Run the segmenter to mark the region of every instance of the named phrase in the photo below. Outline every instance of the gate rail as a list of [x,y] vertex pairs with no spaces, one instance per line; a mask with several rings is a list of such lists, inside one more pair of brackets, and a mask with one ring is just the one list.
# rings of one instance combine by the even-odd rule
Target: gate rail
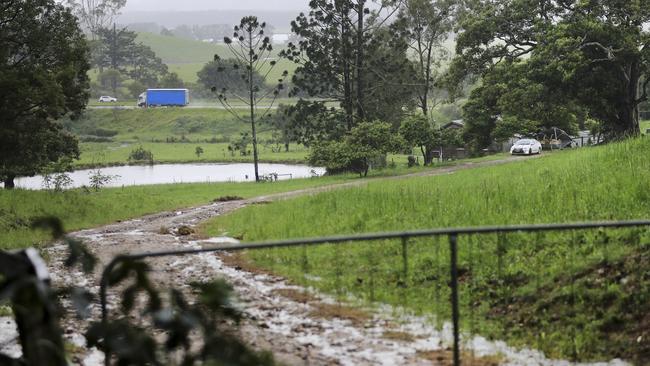
[[[364,242],[391,239],[401,239],[404,246],[412,238],[447,236],[449,241],[450,257],[450,278],[451,296],[450,301],[452,313],[453,337],[453,357],[454,365],[461,365],[460,354],[459,320],[460,318],[458,284],[458,235],[521,233],[580,230],[589,229],[650,227],[650,220],[634,220],[630,221],[612,221],[554,224],[494,226],[447,228],[349,235],[246,243],[216,245],[205,248],[155,252],[117,256],[111,260],[102,273],[100,284],[100,297],[103,324],[108,324],[107,297],[108,274],[121,262],[157,257],[180,256],[222,251],[236,251],[256,249],[262,249],[330,244],[340,244],[354,242]],[[110,366],[110,349],[105,349],[105,364]]]

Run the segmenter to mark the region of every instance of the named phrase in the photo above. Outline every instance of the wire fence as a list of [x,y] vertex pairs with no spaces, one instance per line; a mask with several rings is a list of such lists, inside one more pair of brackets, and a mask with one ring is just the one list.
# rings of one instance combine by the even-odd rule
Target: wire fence
[[[211,246],[203,248],[116,256],[104,269],[100,285],[102,320],[105,324],[110,321],[107,307],[108,275],[120,262],[159,257],[180,256],[214,252],[247,250],[258,264],[280,274],[288,276],[305,286],[313,286],[342,298],[351,294],[370,303],[388,303],[435,316],[435,326],[440,329],[450,320],[453,332],[453,365],[474,364],[477,357],[471,344],[475,335],[516,342],[575,360],[612,356],[599,342],[614,342],[610,339],[598,339],[596,328],[614,326],[615,319],[602,319],[612,303],[625,291],[627,283],[644,284],[628,259],[647,252],[650,241],[650,220],[632,221],[477,227],[391,232]],[[106,359],[108,365],[111,355],[107,348]],[[644,301],[631,295],[630,301]],[[624,342],[617,346],[626,347]]]

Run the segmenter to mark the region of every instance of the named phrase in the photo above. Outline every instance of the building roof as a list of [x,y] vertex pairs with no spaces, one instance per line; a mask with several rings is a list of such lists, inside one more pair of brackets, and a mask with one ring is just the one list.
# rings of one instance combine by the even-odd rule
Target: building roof
[[461,119],[457,119],[459,120],[454,120],[442,126],[442,129],[452,128],[461,129],[459,128],[464,128],[465,125],[463,120]]

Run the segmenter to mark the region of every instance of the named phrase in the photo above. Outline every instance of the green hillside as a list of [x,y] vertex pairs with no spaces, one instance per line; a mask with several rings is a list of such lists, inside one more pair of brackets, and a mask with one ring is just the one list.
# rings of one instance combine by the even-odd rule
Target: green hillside
[[[145,140],[143,141],[162,140],[173,137],[178,138],[184,135],[187,139],[220,138],[235,135],[249,127],[225,110],[219,109],[158,108],[122,110],[100,109],[87,110],[81,119],[65,122],[66,129],[80,136],[109,136],[114,141]],[[261,126],[261,132],[269,131],[267,127]]]
[[[196,73],[202,68],[204,64],[212,60],[216,53],[223,58],[228,58],[231,54],[226,45],[222,44],[215,44],[174,37],[158,35],[150,33],[138,33],[138,41],[150,47],[169,67],[171,71],[177,72],[182,79],[189,82],[195,82],[197,79]],[[286,60],[280,60],[272,73],[269,74],[268,80],[277,80],[285,69],[291,73],[295,70],[295,64]],[[273,52],[273,57],[277,57],[277,53],[282,49],[278,48]]]
[[171,36],[164,36],[151,33],[146,33],[142,32],[138,34],[137,41],[149,46],[165,63],[170,64],[196,63],[209,61],[213,59],[214,54],[223,54],[226,50],[226,46],[197,41]]
[[[456,172],[452,175],[415,178],[403,181],[369,183],[366,187],[349,188],[262,206],[249,207],[218,219],[204,229],[208,235],[228,234],[249,241],[442,227],[635,219],[650,219],[650,139],[641,138],[627,142],[546,155],[540,158],[505,165]],[[550,356],[586,360],[606,360],[618,357],[630,360],[649,360],[650,343],[637,341],[647,337],[650,309],[650,234],[647,230],[608,230],[534,235],[514,234],[501,237],[485,235],[470,239],[461,236],[460,245],[462,311],[465,328],[482,335],[510,340],[514,345],[539,347]],[[406,306],[420,313],[436,313],[449,319],[448,301],[449,291],[446,283],[449,271],[446,240],[437,245],[433,239],[410,240],[407,265],[402,259],[402,250],[399,241],[352,245],[248,252],[249,256],[259,265],[290,277],[293,281],[337,294],[355,293],[359,298]]]

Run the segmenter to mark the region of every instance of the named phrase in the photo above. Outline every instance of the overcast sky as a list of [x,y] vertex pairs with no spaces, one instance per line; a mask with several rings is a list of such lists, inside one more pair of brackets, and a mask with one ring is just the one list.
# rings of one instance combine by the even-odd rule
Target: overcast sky
[[178,10],[185,11],[208,10],[276,10],[280,11],[293,10],[301,11],[307,9],[309,0],[128,0],[126,5],[121,12],[138,11],[149,11],[154,10],[159,11]]

